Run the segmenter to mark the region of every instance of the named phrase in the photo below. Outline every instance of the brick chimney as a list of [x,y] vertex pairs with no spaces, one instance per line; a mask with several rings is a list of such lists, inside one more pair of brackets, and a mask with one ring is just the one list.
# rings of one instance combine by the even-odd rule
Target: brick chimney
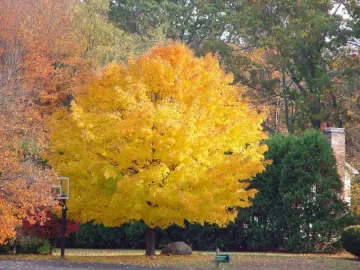
[[325,127],[327,128],[324,129],[324,133],[332,148],[337,162],[337,170],[343,185],[342,191],[341,194],[341,199],[345,201],[346,200],[345,189],[344,190],[345,184],[345,133],[344,128]]

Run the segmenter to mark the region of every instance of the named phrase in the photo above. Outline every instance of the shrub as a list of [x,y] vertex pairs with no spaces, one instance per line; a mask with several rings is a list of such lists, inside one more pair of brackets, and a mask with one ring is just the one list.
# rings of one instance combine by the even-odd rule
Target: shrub
[[257,222],[251,221],[249,224],[248,230],[249,234],[249,238],[247,242],[247,250],[258,251],[264,251],[269,250],[271,249],[273,244],[267,231],[263,229],[259,223]]
[[[250,231],[250,237],[247,246],[256,250],[282,249],[293,252],[328,252],[329,246],[339,238],[347,218],[347,206],[338,198],[342,188],[342,184],[336,170],[336,161],[333,155],[331,147],[322,133],[317,131],[312,131],[300,136],[271,136],[266,142],[269,148],[265,158],[272,160],[272,164],[267,166],[266,171],[256,176],[251,185],[259,191],[252,201],[253,205],[247,209],[241,209],[242,215],[248,219],[247,223]],[[250,226],[257,222],[259,226]]]
[[44,240],[42,244],[39,246],[38,250],[37,250],[39,254],[48,255],[52,254],[51,253],[52,248],[49,240]]
[[19,243],[21,247],[20,250],[21,253],[32,254],[37,254],[39,251],[40,246],[43,244],[43,240],[40,239],[34,236],[24,235],[23,235],[19,237]]
[[171,242],[184,241],[188,243],[184,238],[185,232],[185,228],[180,227],[177,225],[172,225],[170,226],[164,230],[158,229],[158,233],[160,234],[159,239],[160,237],[159,248],[162,248]]
[[360,259],[360,225],[355,225],[357,226],[350,226],[344,229],[344,230],[341,236],[341,242],[344,249],[355,256],[358,259]]
[[106,248],[108,244],[109,245],[114,244],[113,239],[115,239],[115,235],[113,234],[113,230],[110,228],[108,228],[101,224],[95,224],[92,222],[88,222],[86,223],[85,223],[80,226],[80,230],[76,233],[76,242],[79,247],[94,248]]
[[118,227],[112,228],[114,227],[107,227],[102,224],[97,224],[92,222],[87,222],[81,225],[79,231],[75,233],[75,246],[85,248],[127,248],[132,247],[128,245],[128,241],[125,235],[124,226]]
[[147,227],[143,221],[138,221],[131,223],[127,223],[122,226],[124,229],[126,239],[129,243],[131,247],[137,249],[141,249],[145,248],[145,235],[146,227]]
[[7,255],[13,253],[13,252],[8,245],[0,245],[0,254],[5,254]]
[[[28,220],[24,219],[22,226],[20,229],[21,233],[27,235],[32,235],[40,239],[44,240],[48,240],[53,246],[61,237],[61,228],[62,226],[61,217],[56,216],[55,214],[49,211],[46,211],[46,221],[43,223],[40,222],[40,220],[32,224]],[[75,220],[67,219],[66,224],[66,238],[72,233],[79,231],[80,227],[80,223],[73,221]],[[36,220],[36,216],[35,217]]]

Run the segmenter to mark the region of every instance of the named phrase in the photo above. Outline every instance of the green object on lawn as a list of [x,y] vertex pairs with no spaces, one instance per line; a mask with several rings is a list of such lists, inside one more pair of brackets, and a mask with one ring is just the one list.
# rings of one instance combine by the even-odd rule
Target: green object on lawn
[[216,255],[215,260],[216,262],[229,263],[231,259],[231,255],[225,254],[221,254],[223,255]]

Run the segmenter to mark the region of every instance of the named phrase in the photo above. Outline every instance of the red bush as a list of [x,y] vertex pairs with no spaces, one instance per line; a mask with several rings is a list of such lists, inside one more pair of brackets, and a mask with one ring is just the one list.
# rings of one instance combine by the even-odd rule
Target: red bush
[[[40,221],[36,221],[33,225],[27,220],[24,219],[22,225],[21,232],[28,235],[33,235],[41,239],[48,239],[53,245],[61,236],[61,217],[56,216],[56,215],[49,211],[46,211],[46,219],[44,222]],[[76,221],[67,219],[66,226],[66,236],[74,232],[77,232],[80,228],[80,223],[76,222]]]

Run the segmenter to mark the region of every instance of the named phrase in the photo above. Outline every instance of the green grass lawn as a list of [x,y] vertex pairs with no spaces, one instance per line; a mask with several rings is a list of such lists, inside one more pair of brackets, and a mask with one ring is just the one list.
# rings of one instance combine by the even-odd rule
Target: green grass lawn
[[[360,269],[360,260],[355,260],[350,254],[344,253],[333,255],[303,254],[271,253],[243,253],[236,252],[232,253],[232,262],[229,264],[223,264],[221,269],[237,269],[258,270],[262,269],[271,270],[326,270],[330,269],[339,270],[351,270]],[[145,250],[115,250],[93,249],[66,249],[65,254],[67,261],[78,262],[129,264],[133,265],[173,267],[181,269],[214,269],[214,262],[215,252],[195,252],[189,256],[160,256],[158,250],[155,258],[144,256]],[[56,249],[53,255],[49,256],[31,255],[5,256],[0,257],[2,259],[14,259],[58,260],[60,253],[60,249]]]

